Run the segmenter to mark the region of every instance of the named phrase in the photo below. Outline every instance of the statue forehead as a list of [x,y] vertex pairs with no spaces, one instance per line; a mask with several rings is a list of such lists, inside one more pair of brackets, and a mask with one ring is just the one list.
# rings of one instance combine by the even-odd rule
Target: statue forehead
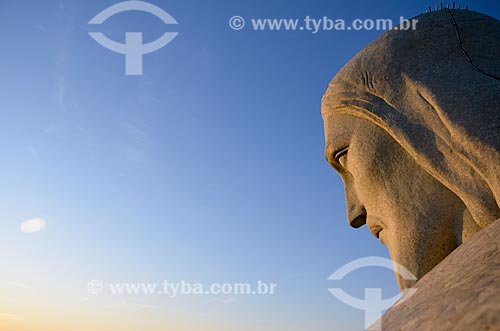
[[348,114],[331,113],[324,117],[325,148],[325,152],[333,152],[341,148],[348,146],[354,138],[358,139],[362,139],[367,136],[371,136],[374,131],[380,132],[384,130],[368,120],[360,117]]

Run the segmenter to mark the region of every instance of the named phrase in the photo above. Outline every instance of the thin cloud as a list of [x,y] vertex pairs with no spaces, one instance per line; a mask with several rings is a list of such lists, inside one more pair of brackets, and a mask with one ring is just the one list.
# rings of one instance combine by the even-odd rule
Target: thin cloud
[[21,228],[21,232],[29,234],[30,233],[34,233],[40,231],[44,228],[45,228],[47,224],[45,220],[42,218],[32,218],[21,223],[20,230]]
[[28,290],[33,290],[33,288],[25,284],[16,282],[9,282],[8,284],[12,286]]
[[4,320],[19,321],[23,320],[24,319],[20,316],[15,314],[9,313],[0,313],[0,320]]
[[38,152],[33,146],[29,146],[31,147],[29,148],[32,156],[36,161],[40,161],[40,157]]

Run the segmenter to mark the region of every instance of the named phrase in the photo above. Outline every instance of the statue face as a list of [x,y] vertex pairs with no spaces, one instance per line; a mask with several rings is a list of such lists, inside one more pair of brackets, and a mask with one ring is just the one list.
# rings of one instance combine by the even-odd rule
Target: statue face
[[[468,214],[462,201],[453,193],[418,165],[410,155],[384,130],[369,121],[354,116],[341,114],[324,115],[326,146],[325,154],[329,163],[341,176],[344,184],[347,206],[347,213],[349,224],[356,228],[366,224],[373,235],[387,246],[392,260],[404,266],[419,279],[441,261],[459,245],[464,215]],[[396,273],[400,289],[413,286],[414,282],[403,279]]]

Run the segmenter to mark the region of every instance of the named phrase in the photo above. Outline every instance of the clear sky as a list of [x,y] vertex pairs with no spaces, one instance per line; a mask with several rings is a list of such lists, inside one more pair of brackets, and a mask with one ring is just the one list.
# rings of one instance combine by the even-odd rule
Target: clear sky
[[[345,18],[410,18],[426,11],[429,1],[338,1],[242,0],[238,1],[150,0],[180,22],[174,27],[145,12],[120,13],[98,26],[88,26],[88,21],[117,0],[0,0],[0,37],[2,41],[0,93],[0,198],[0,331],[71,331],[75,330],[282,331],[362,330],[364,313],[340,302],[327,291],[338,285],[351,295],[362,298],[366,287],[381,287],[386,298],[399,292],[391,270],[357,270],[340,282],[328,281],[329,275],[348,261],[371,255],[388,257],[386,250],[365,228],[351,229],[346,222],[342,182],[324,160],[320,99],[332,77],[350,58],[383,31],[254,31],[247,26],[238,32],[229,28],[228,19],[236,14],[246,18]],[[275,295],[188,295],[171,298],[160,295],[90,295],[86,285],[89,281],[114,282],[252,282],[260,281],[277,283]],[[125,56],[103,48],[88,35],[89,31],[99,31],[121,43],[127,31],[143,32],[145,41],[153,41],[166,31],[180,32],[176,39],[159,51],[144,56],[143,76],[125,76]],[[500,18],[500,4],[494,1],[468,1],[470,8]],[[43,217],[47,227],[35,233],[21,232],[22,221]]]

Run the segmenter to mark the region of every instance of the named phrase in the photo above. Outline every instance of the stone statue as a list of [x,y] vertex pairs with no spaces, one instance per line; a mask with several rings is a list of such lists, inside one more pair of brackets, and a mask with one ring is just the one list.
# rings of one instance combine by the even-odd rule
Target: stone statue
[[[485,15],[465,10],[443,9],[418,16],[416,30],[393,29],[385,33],[362,50],[341,69],[331,82],[322,100],[322,115],[324,120],[327,160],[340,175],[344,183],[349,224],[356,229],[366,224],[375,237],[387,246],[392,260],[404,266],[420,280],[459,246],[468,242],[478,232],[494,223],[500,215],[500,21]],[[396,276],[401,289],[414,286],[416,282]]]

